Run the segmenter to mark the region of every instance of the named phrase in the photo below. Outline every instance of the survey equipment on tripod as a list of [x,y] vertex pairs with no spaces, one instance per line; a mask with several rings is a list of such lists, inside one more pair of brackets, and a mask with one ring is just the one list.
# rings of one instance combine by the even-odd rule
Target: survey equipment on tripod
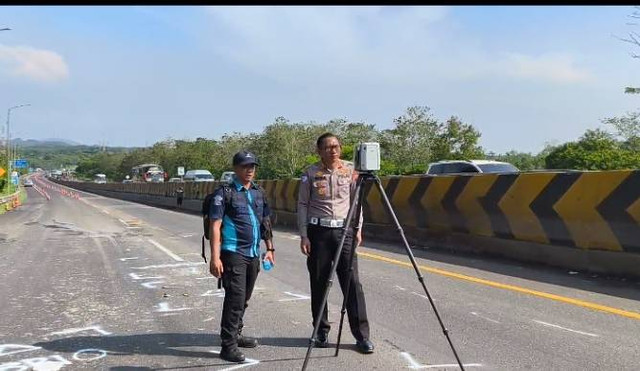
[[[381,196],[387,210],[391,216],[403,242],[407,254],[440,325],[444,335],[455,357],[460,369],[464,371],[464,367],[450,338],[449,331],[445,326],[424,281],[424,277],[421,273],[403,230],[378,177],[374,172],[380,168],[380,148],[378,143],[361,143],[356,148],[354,155],[354,165],[359,174],[354,195],[343,230],[339,246],[335,253],[329,274],[326,287],[320,307],[320,312],[317,317],[302,368],[302,371],[306,370],[312,349],[316,343],[321,318],[322,318],[341,254],[344,247],[347,232],[354,225],[354,221],[358,220],[364,196],[364,186],[367,181],[373,181]],[[349,294],[351,280],[348,279],[341,311],[341,317],[336,348],[335,356],[339,355],[339,349],[346,308],[346,301]],[[352,274],[356,246],[354,245],[351,250],[349,260],[349,270]]]

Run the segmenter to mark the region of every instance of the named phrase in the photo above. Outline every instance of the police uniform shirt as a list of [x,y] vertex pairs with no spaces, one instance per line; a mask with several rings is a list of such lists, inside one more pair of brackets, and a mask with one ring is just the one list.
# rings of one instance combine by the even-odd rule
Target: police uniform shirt
[[229,184],[232,189],[231,205],[225,205],[224,190],[219,187],[214,193],[214,198],[211,203],[209,215],[210,220],[222,220],[222,238],[221,249],[238,253],[251,258],[259,256],[259,248],[261,236],[260,225],[263,218],[270,216],[270,210],[262,193],[253,181],[248,190],[235,180]]
[[[301,177],[298,199],[298,222],[300,237],[307,237],[307,227],[311,218],[346,219],[352,200],[351,196],[355,190],[356,182],[358,175],[352,162],[340,160],[339,166],[334,170],[328,169],[321,161],[309,167]],[[359,221],[355,227],[360,228],[364,219],[361,211]]]

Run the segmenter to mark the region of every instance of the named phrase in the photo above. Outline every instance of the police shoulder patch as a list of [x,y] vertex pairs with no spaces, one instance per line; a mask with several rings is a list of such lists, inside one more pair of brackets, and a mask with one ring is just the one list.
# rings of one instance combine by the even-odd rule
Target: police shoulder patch
[[308,181],[308,177],[306,174],[301,176],[301,181],[302,183],[306,183]]
[[222,205],[222,203],[223,197],[220,195],[216,195],[214,198],[214,205],[218,206]]

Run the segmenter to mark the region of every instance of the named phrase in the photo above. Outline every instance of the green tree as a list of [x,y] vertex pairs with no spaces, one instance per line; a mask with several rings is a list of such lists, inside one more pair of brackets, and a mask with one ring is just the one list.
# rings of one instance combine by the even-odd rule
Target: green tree
[[640,151],[640,111],[630,112],[621,117],[613,117],[602,120],[604,123],[613,127],[617,136],[623,141],[623,148],[634,151]]
[[461,122],[458,117],[452,116],[444,123],[439,124],[434,147],[431,157],[431,162],[448,159],[450,160],[471,159],[484,158],[484,152],[478,144],[481,135],[480,132],[471,125]]
[[589,130],[576,142],[572,142],[566,143],[554,149],[546,158],[546,167],[550,169],[604,170],[631,169],[640,167],[640,153],[623,148],[620,142],[616,141],[613,135],[601,129]]
[[408,108],[404,114],[394,119],[395,128],[384,130],[381,134],[382,155],[391,163],[386,165],[388,169],[395,168],[396,171],[401,174],[424,173],[431,159],[433,158],[434,148],[437,138],[439,125],[437,120],[430,112],[430,108],[425,106],[414,106]]

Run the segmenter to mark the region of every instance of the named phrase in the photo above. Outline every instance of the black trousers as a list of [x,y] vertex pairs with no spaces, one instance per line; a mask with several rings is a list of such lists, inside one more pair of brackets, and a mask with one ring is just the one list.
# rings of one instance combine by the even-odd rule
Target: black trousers
[[221,253],[221,260],[223,264],[223,268],[222,283],[225,290],[220,335],[222,348],[230,349],[237,346],[237,339],[243,328],[243,316],[248,305],[260,267],[260,261],[259,257],[249,258],[240,254],[223,250]]
[[[311,300],[313,323],[315,327],[318,316],[334,255],[339,245],[343,229],[337,228],[329,228],[312,225],[308,225],[308,234],[311,244],[311,253],[307,260],[307,265],[310,276]],[[365,300],[362,286],[359,281],[357,255],[353,258],[353,274],[349,276],[349,257],[353,244],[353,231],[348,231],[344,246],[339,259],[337,274],[343,295],[347,295],[346,308],[351,331],[356,340],[360,341],[369,339],[369,325],[367,317]],[[327,306],[325,306],[324,314],[320,321],[319,333],[328,333],[330,329]],[[349,293],[345,292],[348,280],[351,280]]]

